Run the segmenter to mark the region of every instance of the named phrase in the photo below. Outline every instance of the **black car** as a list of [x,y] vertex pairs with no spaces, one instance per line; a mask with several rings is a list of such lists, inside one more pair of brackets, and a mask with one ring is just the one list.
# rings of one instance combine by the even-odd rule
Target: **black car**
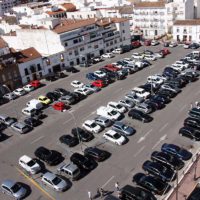
[[72,147],[76,146],[79,142],[78,138],[76,137],[70,136],[72,135],[62,135],[59,139],[60,142],[70,147]]
[[185,119],[184,122],[184,126],[188,127],[192,127],[198,129],[200,129],[200,119],[197,119],[189,117]]
[[96,165],[95,161],[81,154],[77,153],[73,153],[71,157],[70,156],[70,161],[77,165],[78,167],[88,170],[93,170],[96,166]]
[[175,156],[167,153],[166,152],[162,152],[154,151],[151,155],[151,160],[158,162],[166,166],[168,166],[172,168],[172,169],[179,170],[183,168],[184,166],[184,162],[182,160]]
[[69,94],[69,92],[62,88],[56,88],[54,91],[54,93],[56,93],[61,96],[64,96]]
[[191,127],[183,127],[179,129],[179,134],[181,135],[197,141],[200,141],[200,130],[195,129]]
[[77,92],[73,92],[74,96],[76,100],[76,101],[80,101],[85,99],[87,96]]
[[174,180],[176,177],[176,173],[170,168],[165,166],[160,163],[156,162],[153,162],[148,160],[144,162],[142,167],[144,171],[148,172],[148,174],[150,174],[159,178],[163,181],[169,182]]
[[28,125],[28,126],[35,127],[41,124],[41,121],[40,120],[33,117],[29,117],[25,119],[24,118],[24,123]]
[[58,79],[56,78],[54,73],[51,73],[45,76],[45,80],[49,81],[53,82],[51,81],[56,81]]
[[5,98],[0,98],[0,105],[2,105],[9,102],[9,100]]
[[146,114],[143,113],[143,112],[136,109],[131,109],[128,114],[128,116],[132,118],[132,119],[136,119],[141,121],[145,123],[151,122],[153,119],[150,115]]
[[149,175],[146,175],[142,173],[138,173],[133,176],[133,182],[137,182],[135,183],[159,195],[162,195],[170,189],[170,185],[164,182],[159,179]]
[[71,130],[73,136],[77,138],[81,141],[86,142],[90,141],[94,138],[93,134],[85,130],[78,127],[77,128],[73,128],[72,131]]
[[163,97],[163,95],[168,97],[169,98],[174,98],[177,94],[175,92],[165,89],[160,89],[157,93],[158,95],[162,95]]
[[165,104],[169,103],[171,101],[170,98],[169,98],[166,96],[162,95],[158,94],[160,95],[157,94],[155,95],[154,95],[149,99],[151,100],[155,100],[160,101]]
[[36,157],[50,165],[56,165],[60,163],[61,160],[62,162],[62,154],[54,150],[50,150],[44,147],[39,147],[39,149],[38,147],[34,153]]
[[121,194],[120,197],[121,200],[156,200],[156,199],[153,194],[145,189],[144,189],[140,187],[134,187],[130,185],[125,185],[122,189],[121,187],[120,194]]
[[165,84],[170,85],[174,87],[181,88],[185,86],[185,84],[180,80],[176,78],[172,78],[174,79],[167,80],[165,83]]
[[149,99],[148,101],[154,104],[155,104],[157,109],[163,109],[165,106],[166,105],[162,102],[155,99]]
[[180,158],[185,161],[190,159],[192,157],[192,153],[188,151],[185,149],[173,144],[170,144],[164,143],[161,148],[161,151],[166,152],[170,154],[174,155]]
[[66,72],[76,73],[80,71],[81,70],[79,70],[74,67],[68,67],[66,70]]
[[98,162],[99,162],[103,161],[108,158],[109,154],[108,152],[100,149],[96,147],[89,147],[84,150],[84,155],[93,159]]
[[184,74],[185,78],[190,82],[194,82],[194,81],[198,80],[196,76],[191,72],[188,72]]
[[61,95],[59,95],[56,93],[52,92],[48,92],[46,95],[47,99],[48,97],[53,103],[53,101],[57,101],[60,96]]
[[200,109],[195,107],[196,108],[192,108],[189,112],[190,113],[188,113],[190,117],[195,118],[200,120]]
[[145,85],[142,85],[138,87],[145,89],[144,90],[148,92],[155,93],[158,91],[159,87],[157,85],[157,87],[154,85],[150,83],[146,83]]

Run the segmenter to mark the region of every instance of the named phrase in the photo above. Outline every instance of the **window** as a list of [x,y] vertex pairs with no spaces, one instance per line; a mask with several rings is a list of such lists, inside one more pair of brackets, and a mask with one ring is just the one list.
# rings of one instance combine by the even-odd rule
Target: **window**
[[81,46],[80,51],[84,51],[84,47],[82,47]]
[[179,28],[177,28],[176,32],[179,33]]
[[88,49],[92,47],[91,45],[88,45]]
[[30,82],[30,77],[25,78],[27,79],[27,82]]
[[106,43],[107,48],[109,45],[109,43]]
[[122,42],[122,39],[120,37],[120,42]]
[[39,71],[43,70],[41,69],[41,65],[39,64],[37,64],[38,71]]
[[125,33],[125,30],[124,30],[121,32]]
[[60,59],[62,63],[64,60],[64,55],[62,54],[60,54]]
[[75,57],[76,56],[79,54],[78,51],[79,50],[74,50]]
[[113,41],[112,42],[111,40],[110,45],[113,45]]
[[67,41],[66,43],[65,41],[64,46],[67,47],[68,45]]
[[72,60],[70,63],[70,66],[73,66],[74,64],[74,62]]
[[78,39],[76,39],[72,41],[74,42],[72,43],[77,44],[78,43]]
[[24,72],[26,76],[29,75],[28,69],[26,68],[25,67]]
[[124,42],[126,39],[124,36],[123,38]]
[[117,40],[114,40],[115,43],[117,43]]
[[69,51],[69,55],[72,55],[72,51]]
[[98,45],[94,45],[94,49],[97,49],[98,47]]

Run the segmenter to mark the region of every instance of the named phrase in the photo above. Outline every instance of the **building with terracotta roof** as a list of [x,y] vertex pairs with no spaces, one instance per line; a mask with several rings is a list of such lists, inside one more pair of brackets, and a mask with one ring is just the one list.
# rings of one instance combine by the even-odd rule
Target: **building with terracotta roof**
[[178,20],[174,22],[173,31],[173,39],[180,42],[200,42],[200,19],[193,19],[189,20]]
[[172,29],[174,21],[179,19],[182,20],[189,19],[193,19],[194,17],[194,0],[177,0],[171,1],[163,0],[157,1],[147,1],[135,3],[134,5],[133,24],[134,28],[139,29],[143,32],[143,36],[146,38],[153,38],[164,35],[164,34],[168,33],[172,33]]

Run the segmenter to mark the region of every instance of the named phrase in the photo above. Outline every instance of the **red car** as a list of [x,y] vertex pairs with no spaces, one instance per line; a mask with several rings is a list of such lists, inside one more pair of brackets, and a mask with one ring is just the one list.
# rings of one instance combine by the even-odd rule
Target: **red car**
[[109,70],[115,72],[119,70],[120,69],[111,64],[109,64],[103,67]]
[[164,56],[167,55],[171,53],[169,50],[170,49],[165,48],[161,50]]
[[145,40],[144,43],[145,46],[150,46],[151,44],[151,40]]
[[101,88],[105,87],[106,85],[104,81],[102,80],[95,80],[97,81],[93,81],[91,84],[96,87]]
[[39,88],[41,85],[40,81],[38,80],[34,80],[30,82],[30,85],[34,87],[35,88]]
[[69,108],[70,107],[65,104],[66,103],[61,102],[57,102],[52,105],[52,106],[54,109],[55,110],[63,112],[65,110]]
[[140,41],[133,41],[131,44],[133,48],[137,48],[141,46],[141,45]]

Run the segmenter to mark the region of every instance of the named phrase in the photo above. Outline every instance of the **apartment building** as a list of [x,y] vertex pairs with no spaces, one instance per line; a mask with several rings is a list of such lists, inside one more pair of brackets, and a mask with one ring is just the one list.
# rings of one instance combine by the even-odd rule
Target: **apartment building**
[[0,0],[0,16],[4,15],[4,13],[9,12],[12,8],[13,7],[16,5],[16,0]]
[[173,39],[180,42],[200,42],[200,19],[193,19],[189,20],[178,20],[174,22],[173,31]]

